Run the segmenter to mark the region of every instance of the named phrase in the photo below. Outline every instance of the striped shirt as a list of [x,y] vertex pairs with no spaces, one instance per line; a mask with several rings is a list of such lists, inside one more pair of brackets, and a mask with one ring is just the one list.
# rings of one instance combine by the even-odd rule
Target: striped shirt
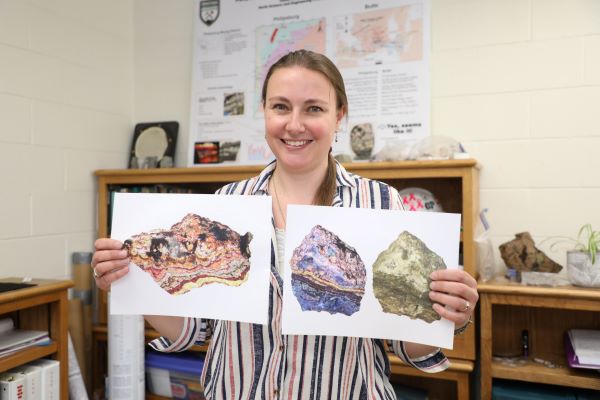
[[[201,378],[206,398],[217,399],[396,399],[390,380],[390,367],[383,340],[367,338],[298,335],[281,335],[282,295],[283,281],[277,269],[278,260],[275,227],[272,231],[270,284],[269,293],[269,325],[262,325],[229,321],[185,318],[181,336],[174,343],[163,337],[155,340],[150,344],[154,349],[167,352],[184,350],[195,344],[201,344],[211,338]],[[337,164],[337,191],[331,206],[380,209],[403,209],[398,191],[386,184],[361,177],[346,171],[341,165]],[[268,195],[268,184],[277,163],[273,161],[259,175],[250,179],[229,184],[218,190],[216,194],[233,195]],[[389,341],[390,347],[404,362],[426,372],[438,372],[447,368],[449,362],[439,349],[428,356],[412,359],[408,357],[402,341]]]

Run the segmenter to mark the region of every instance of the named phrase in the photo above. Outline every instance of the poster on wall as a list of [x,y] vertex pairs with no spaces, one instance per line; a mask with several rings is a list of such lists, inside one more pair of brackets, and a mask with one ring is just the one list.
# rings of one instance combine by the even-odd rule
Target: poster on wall
[[429,49],[430,37],[429,0],[391,0],[342,2],[331,0],[195,0],[192,81],[188,166],[239,164],[244,165],[267,164],[273,156],[264,138],[264,124],[260,98],[263,81],[270,66],[289,51],[306,49],[325,54],[338,66],[344,79],[349,105],[349,113],[332,151],[350,161],[369,161],[383,149],[411,144],[429,134],[430,97],[429,92]]

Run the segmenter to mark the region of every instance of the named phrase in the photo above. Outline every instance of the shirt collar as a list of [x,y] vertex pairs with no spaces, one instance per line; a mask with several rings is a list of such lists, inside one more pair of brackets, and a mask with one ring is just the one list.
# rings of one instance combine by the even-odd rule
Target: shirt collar
[[[270,178],[271,178],[276,167],[276,160],[273,160],[264,168],[258,176],[255,184],[252,190],[252,195],[267,193],[268,186]],[[350,173],[336,160],[336,186],[338,193],[341,187],[348,187],[355,188],[356,184]]]

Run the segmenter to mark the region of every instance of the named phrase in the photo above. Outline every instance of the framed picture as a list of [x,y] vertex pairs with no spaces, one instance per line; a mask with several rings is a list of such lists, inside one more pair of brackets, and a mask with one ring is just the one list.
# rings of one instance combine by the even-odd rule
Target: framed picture
[[158,168],[173,167],[175,154],[179,123],[175,121],[165,121],[163,122],[157,122],[139,123],[135,126],[129,161],[129,168]]

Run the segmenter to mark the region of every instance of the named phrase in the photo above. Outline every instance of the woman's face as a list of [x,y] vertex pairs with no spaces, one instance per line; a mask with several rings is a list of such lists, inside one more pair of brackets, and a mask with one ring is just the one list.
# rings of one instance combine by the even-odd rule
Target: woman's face
[[301,67],[287,67],[278,69],[272,74],[268,83],[264,107],[266,138],[269,146],[278,160],[278,166],[293,172],[310,172],[327,165],[327,158],[337,126],[343,116],[343,112],[336,110],[336,95],[333,87],[325,76],[317,72]]

